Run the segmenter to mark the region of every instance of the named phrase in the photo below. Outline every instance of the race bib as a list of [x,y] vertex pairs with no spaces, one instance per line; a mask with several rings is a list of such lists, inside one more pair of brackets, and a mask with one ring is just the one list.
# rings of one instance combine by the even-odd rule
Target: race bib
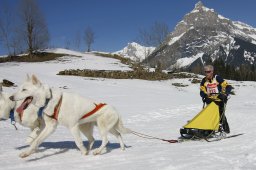
[[208,83],[206,87],[207,89],[207,93],[211,93],[209,94],[215,93],[219,93],[218,86],[219,85],[215,82],[213,83]]

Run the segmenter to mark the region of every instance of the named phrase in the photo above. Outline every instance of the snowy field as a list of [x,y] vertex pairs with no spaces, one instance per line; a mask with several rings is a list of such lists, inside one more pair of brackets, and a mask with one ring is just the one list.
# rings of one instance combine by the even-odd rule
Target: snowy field
[[[104,154],[95,156],[91,153],[86,156],[82,156],[75,145],[75,143],[68,129],[62,126],[58,127],[54,134],[53,134],[40,145],[38,152],[26,158],[22,159],[17,156],[28,147],[25,143],[25,139],[29,133],[29,129],[18,125],[18,130],[16,131],[9,121],[0,121],[0,170],[16,169],[23,170],[53,170],[57,169],[66,170],[82,170],[86,169],[95,170],[120,170],[198,170],[214,170],[218,169],[225,170],[251,170],[256,169],[256,131],[255,127],[256,121],[256,96],[254,91],[256,90],[256,82],[240,82],[230,81],[235,88],[236,95],[232,96],[228,103],[226,113],[231,129],[231,134],[245,133],[244,135],[215,142],[208,143],[204,141],[196,141],[172,144],[157,140],[151,140],[140,138],[131,134],[123,135],[124,141],[127,147],[125,151],[121,151],[117,140],[113,136],[109,135],[110,142],[107,150]],[[115,106],[121,115],[125,126],[135,131],[166,139],[177,139],[179,136],[179,130],[186,122],[197,114],[202,109],[202,103],[199,94],[199,84],[191,84],[189,79],[160,81],[130,80],[124,80],[62,76],[56,75],[59,71],[72,68],[91,69],[129,70],[128,66],[123,65],[117,60],[69,51],[64,51],[69,54],[60,60],[40,63],[0,63],[0,80],[7,79],[14,82],[18,85],[24,81],[27,73],[32,74],[36,74],[41,81],[48,84],[52,87],[58,87],[65,91],[76,93],[100,102],[105,102]],[[98,147],[101,143],[96,126],[94,133],[96,141],[94,148]],[[10,88],[3,87],[5,93],[13,93],[18,89],[14,87]],[[187,87],[175,87],[171,83],[181,82],[188,85]],[[69,57],[68,55],[78,55],[82,57]],[[87,144],[86,138],[83,143]],[[64,52],[60,50],[56,52]]]

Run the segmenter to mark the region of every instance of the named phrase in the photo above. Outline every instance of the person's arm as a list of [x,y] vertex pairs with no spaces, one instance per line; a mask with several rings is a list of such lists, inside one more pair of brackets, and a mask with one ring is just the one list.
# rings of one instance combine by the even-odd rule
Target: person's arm
[[232,86],[228,84],[228,82],[221,77],[217,75],[216,77],[217,83],[218,81],[220,85],[222,90],[221,93],[228,95],[229,95],[232,89]]
[[200,95],[203,99],[207,97],[207,93],[206,88],[204,84],[205,84],[205,78],[203,78],[200,84]]

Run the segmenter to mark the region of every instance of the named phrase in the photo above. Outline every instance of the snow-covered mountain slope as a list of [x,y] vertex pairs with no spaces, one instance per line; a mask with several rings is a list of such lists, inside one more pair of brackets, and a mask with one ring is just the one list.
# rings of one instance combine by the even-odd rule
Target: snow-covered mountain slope
[[126,58],[129,58],[134,61],[140,62],[150,55],[155,49],[155,47],[149,47],[141,46],[140,44],[133,42],[132,43],[128,43],[128,45],[121,50],[113,53],[114,54],[118,54]]
[[[160,46],[149,56],[147,61],[153,66],[160,61],[165,69],[186,68],[193,66],[200,66],[209,60],[213,61],[218,58],[222,58],[227,63],[234,66],[240,66],[241,64],[250,65],[256,65],[256,29],[244,23],[228,19],[220,15],[212,9],[205,7],[202,2],[198,2],[190,13],[186,14],[182,20],[176,26],[174,31],[169,34],[164,43]],[[199,57],[195,60],[195,56]],[[186,65],[179,63],[186,63]],[[186,61],[190,60],[190,62]]]
[[[18,125],[18,130],[16,131],[9,121],[0,121],[0,170],[14,169],[25,170],[50,170],[57,169],[68,170],[72,169],[81,170],[87,169],[94,170],[113,170],[117,169],[128,170],[154,170],[158,169],[165,170],[179,170],[188,169],[192,170],[205,169],[210,170],[223,169],[252,170],[256,168],[256,131],[255,127],[256,121],[256,96],[252,92],[256,90],[256,82],[240,82],[230,81],[235,88],[236,95],[232,96],[228,102],[226,113],[231,129],[231,134],[244,133],[244,135],[228,139],[210,143],[203,141],[186,142],[177,144],[171,144],[161,141],[144,139],[130,134],[122,135],[127,146],[125,151],[121,151],[115,137],[109,135],[109,141],[108,148],[105,154],[94,156],[91,153],[86,156],[81,155],[76,146],[73,138],[69,130],[60,125],[55,132],[40,145],[38,152],[24,159],[19,158],[17,155],[26,149],[25,139],[29,133],[29,129]],[[81,53],[81,57],[64,57],[63,61],[56,61],[37,63],[0,63],[0,79],[6,78],[14,82],[19,85],[25,78],[27,73],[35,73],[42,82],[48,84],[52,87],[68,87],[62,91],[77,93],[85,97],[91,98],[97,101],[107,103],[113,105],[120,112],[125,126],[133,130],[165,139],[177,139],[179,136],[179,130],[185,123],[196,115],[201,109],[203,104],[199,95],[199,84],[191,84],[190,79],[176,79],[164,81],[125,80],[63,76],[56,75],[59,69],[70,68],[86,68],[88,67],[98,69],[124,69],[128,68],[118,64],[118,61]],[[101,140],[96,126],[94,133],[96,141],[94,149],[100,146]],[[12,93],[16,91],[17,87],[8,88],[4,87],[4,92]],[[171,84],[180,83],[187,85],[186,87],[176,87]],[[87,144],[86,138],[84,138],[85,144]]]

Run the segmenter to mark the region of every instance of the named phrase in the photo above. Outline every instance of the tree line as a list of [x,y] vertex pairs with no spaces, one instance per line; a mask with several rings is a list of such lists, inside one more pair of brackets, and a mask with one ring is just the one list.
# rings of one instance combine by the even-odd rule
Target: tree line
[[[27,52],[30,56],[38,50],[40,49],[44,49],[49,47],[50,36],[46,22],[45,18],[36,1],[34,0],[20,0],[17,6],[17,10],[14,10],[15,8],[8,5],[8,0],[1,0],[0,7],[0,45],[4,47],[7,51],[9,55],[14,55],[18,54],[22,52]],[[91,47],[94,42],[95,34],[93,30],[89,26],[85,28],[83,38],[88,52],[91,51]],[[77,34],[74,44],[80,48],[81,38],[80,34]],[[66,47],[68,48],[70,43],[66,41]]]
[[212,63],[214,67],[215,73],[222,76],[223,78],[231,80],[242,81],[256,81],[256,70],[255,65],[250,65],[252,66],[242,64],[238,67],[233,66],[225,63],[222,59],[217,59]]

